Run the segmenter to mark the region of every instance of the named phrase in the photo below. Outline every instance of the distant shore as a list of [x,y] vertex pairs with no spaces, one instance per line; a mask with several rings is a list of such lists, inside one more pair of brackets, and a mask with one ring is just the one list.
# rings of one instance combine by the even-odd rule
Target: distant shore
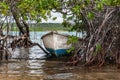
[[[71,29],[67,27],[65,27],[60,23],[38,23],[36,24],[29,24],[30,27],[29,28],[30,31],[69,31]],[[10,31],[19,31],[18,28],[14,22],[11,26]],[[5,32],[7,30],[7,26],[6,29],[4,29]]]

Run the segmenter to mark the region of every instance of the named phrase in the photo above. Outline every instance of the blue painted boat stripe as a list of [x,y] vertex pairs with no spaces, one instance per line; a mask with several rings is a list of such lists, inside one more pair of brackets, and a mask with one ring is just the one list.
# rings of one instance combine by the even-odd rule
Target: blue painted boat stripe
[[50,48],[46,48],[52,55],[56,55],[57,57],[67,55],[67,51],[66,50],[68,49],[59,49],[55,50]]

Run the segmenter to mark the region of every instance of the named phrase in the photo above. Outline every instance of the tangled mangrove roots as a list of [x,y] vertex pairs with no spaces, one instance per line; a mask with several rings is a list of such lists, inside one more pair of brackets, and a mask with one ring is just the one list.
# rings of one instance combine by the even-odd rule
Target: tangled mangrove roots
[[4,59],[7,60],[8,60],[9,57],[11,53],[10,52],[7,47],[7,36],[0,36],[0,61]]
[[39,48],[43,50],[43,52],[44,52],[48,55],[49,54],[41,45],[37,43],[33,43],[27,35],[28,34],[23,34],[25,35],[22,35],[18,37],[14,37],[13,41],[12,42],[10,47],[13,49],[15,49],[17,47],[22,47],[29,48],[34,46],[38,46]]
[[32,47],[33,45],[33,44],[30,40],[28,36],[25,34],[23,35],[22,35],[18,37],[14,37],[14,38],[11,44],[11,48],[13,49],[17,47],[23,47],[27,48],[28,47]]
[[[105,5],[105,10],[104,8],[103,12],[94,12],[95,14],[95,18],[92,20],[87,19],[86,15],[84,15],[88,12],[82,11],[81,14],[83,18],[84,25],[86,29],[85,29],[87,34],[86,38],[84,40],[80,45],[85,47],[80,47],[76,49],[75,51],[78,49],[79,52],[75,52],[74,53],[75,54],[72,59],[73,59],[71,63],[74,64],[75,61],[75,64],[82,61],[83,63],[84,61],[84,66],[98,66],[100,67],[106,64],[117,64],[119,69],[120,67],[120,7],[114,7],[116,8],[110,7],[106,7]],[[91,11],[89,10],[91,9],[87,10],[85,11]]]

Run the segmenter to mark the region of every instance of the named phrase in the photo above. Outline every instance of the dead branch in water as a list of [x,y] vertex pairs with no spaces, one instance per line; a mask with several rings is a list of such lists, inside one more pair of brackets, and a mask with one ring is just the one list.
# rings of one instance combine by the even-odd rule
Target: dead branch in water
[[37,46],[42,50],[48,55],[50,54],[39,44],[38,43],[34,43],[33,46]]

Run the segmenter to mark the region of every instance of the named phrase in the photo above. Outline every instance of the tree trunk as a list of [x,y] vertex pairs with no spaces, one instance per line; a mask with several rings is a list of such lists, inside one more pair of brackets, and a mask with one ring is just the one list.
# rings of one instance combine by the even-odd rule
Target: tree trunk
[[28,25],[23,18],[23,17],[20,12],[18,8],[17,7],[17,2],[14,0],[8,0],[7,3],[9,4],[11,12],[13,16],[13,18],[14,18],[18,28],[19,28],[20,33],[24,34],[22,35],[27,34],[27,37],[29,37],[29,26]]

